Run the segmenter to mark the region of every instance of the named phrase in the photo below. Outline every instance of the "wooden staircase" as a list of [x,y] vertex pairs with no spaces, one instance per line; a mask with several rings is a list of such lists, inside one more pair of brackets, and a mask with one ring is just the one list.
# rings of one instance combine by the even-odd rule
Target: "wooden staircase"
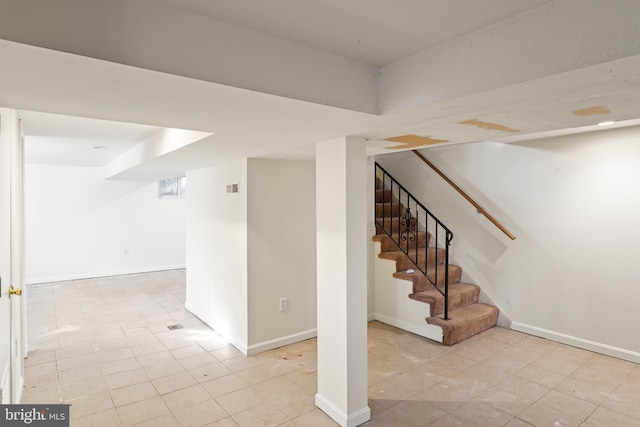
[[[433,266],[428,268],[425,276],[397,244],[400,231],[400,215],[405,207],[395,199],[393,204],[389,203],[393,197],[391,190],[379,188],[376,192],[376,235],[373,240],[381,243],[379,258],[396,261],[396,272],[392,275],[396,278],[413,282],[413,291],[408,298],[429,304],[430,312],[425,322],[441,327],[443,334],[442,344],[453,345],[496,325],[498,319],[499,311],[497,307],[479,302],[480,288],[476,285],[461,282],[462,270],[460,266],[450,264],[448,268],[449,298],[449,320],[443,320],[444,308],[444,298],[426,277],[437,283],[444,285],[444,249],[431,246],[431,235],[424,231],[413,230],[416,234],[416,241],[412,242],[407,253],[421,265],[424,265],[424,259],[428,258],[427,265]],[[387,229],[391,237],[383,230]]]

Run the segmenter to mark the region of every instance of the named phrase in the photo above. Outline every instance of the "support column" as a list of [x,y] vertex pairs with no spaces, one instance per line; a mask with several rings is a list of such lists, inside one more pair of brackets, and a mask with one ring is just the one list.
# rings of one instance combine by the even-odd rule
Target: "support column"
[[318,347],[318,391],[315,404],[343,427],[354,427],[369,420],[367,369],[367,205],[367,161],[365,148],[366,140],[358,137],[344,137],[316,144],[316,192]]

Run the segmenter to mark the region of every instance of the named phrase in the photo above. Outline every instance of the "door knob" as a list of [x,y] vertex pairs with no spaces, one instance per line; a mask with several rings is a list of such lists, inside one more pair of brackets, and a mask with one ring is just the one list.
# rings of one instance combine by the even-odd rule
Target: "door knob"
[[8,291],[10,297],[11,295],[15,295],[19,296],[22,295],[22,289],[20,288],[14,288],[11,284]]

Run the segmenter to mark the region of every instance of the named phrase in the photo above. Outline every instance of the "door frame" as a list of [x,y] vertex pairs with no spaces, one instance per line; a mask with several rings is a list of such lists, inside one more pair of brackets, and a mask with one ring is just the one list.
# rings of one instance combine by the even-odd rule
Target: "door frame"
[[3,237],[2,247],[3,260],[0,266],[2,281],[0,292],[0,306],[3,322],[0,333],[7,335],[9,339],[4,342],[0,351],[4,353],[3,363],[0,367],[0,385],[3,403],[20,403],[24,382],[24,358],[26,354],[26,328],[23,320],[26,316],[26,295],[10,295],[8,291],[10,286],[22,290],[24,286],[24,196],[23,192],[24,176],[24,152],[21,126],[18,111],[12,109],[0,108],[0,153],[2,154],[0,172],[1,195],[4,214],[0,219]]

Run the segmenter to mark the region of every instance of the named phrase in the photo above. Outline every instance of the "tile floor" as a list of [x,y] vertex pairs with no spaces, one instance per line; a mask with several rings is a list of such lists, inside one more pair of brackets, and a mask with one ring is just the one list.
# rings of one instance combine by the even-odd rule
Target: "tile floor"
[[[28,311],[30,354],[26,361],[24,403],[70,402],[72,427],[108,426],[336,426],[331,420],[314,406],[316,383],[316,340],[309,340],[247,358],[184,309],[184,270],[38,285],[29,288]],[[640,426],[640,366],[635,364],[496,327],[450,349],[381,323],[371,322],[369,328],[369,392],[372,420],[364,426],[416,427],[495,426],[613,427]],[[166,326],[180,322],[185,328],[170,331]]]

